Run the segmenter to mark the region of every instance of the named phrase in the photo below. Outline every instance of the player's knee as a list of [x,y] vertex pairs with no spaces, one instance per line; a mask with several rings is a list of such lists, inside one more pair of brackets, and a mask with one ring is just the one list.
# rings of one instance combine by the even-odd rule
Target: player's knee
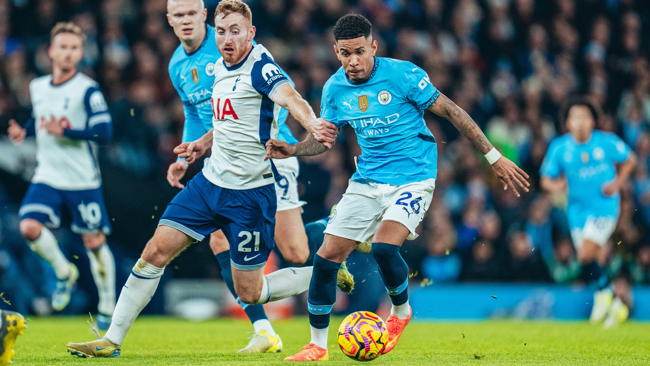
[[21,235],[25,240],[30,241],[35,241],[40,237],[41,233],[42,224],[35,220],[29,219],[21,220],[19,226]]
[[239,296],[240,301],[246,304],[257,304],[258,301],[261,295],[261,291],[252,288],[248,288],[237,286],[235,286],[236,291],[238,298]]
[[577,255],[579,262],[583,264],[587,264],[597,260],[597,256],[599,247],[598,244],[590,240],[584,240],[581,247],[578,251]]
[[160,242],[152,238],[147,244],[141,256],[143,260],[150,264],[160,268],[165,267],[169,263],[170,259],[170,254],[166,252]]
[[106,236],[102,233],[96,233],[92,234],[86,234],[82,235],[82,238],[85,248],[92,251],[99,249],[106,241]]
[[211,234],[209,243],[212,251],[215,255],[225,251],[229,250],[229,243],[222,231],[218,231]]
[[297,265],[301,265],[305,263],[309,258],[310,251],[307,245],[296,245],[290,246],[282,245],[278,245],[283,256],[285,260],[293,264]]

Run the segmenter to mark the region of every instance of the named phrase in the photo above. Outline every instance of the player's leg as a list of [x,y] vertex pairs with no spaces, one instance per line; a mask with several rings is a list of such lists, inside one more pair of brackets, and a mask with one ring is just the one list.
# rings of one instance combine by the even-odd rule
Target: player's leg
[[279,201],[278,206],[278,211],[276,215],[275,242],[285,260],[295,265],[304,265],[310,258],[310,245],[302,218],[302,208],[298,207],[285,210],[280,210],[281,204]]
[[120,349],[124,338],[130,327],[144,307],[149,303],[157,288],[165,266],[183,250],[193,242],[199,241],[216,230],[211,202],[207,202],[204,198],[218,196],[218,188],[209,182],[200,172],[195,178],[188,182],[186,188],[176,195],[165,211],[152,238],[147,244],[140,258],[134,267],[121,292],[116,305],[110,327],[104,337],[95,341],[80,343],[68,343],[67,348],[74,355],[78,355],[82,357],[115,357],[120,355]]
[[115,283],[116,279],[115,268],[115,262],[113,254],[106,242],[106,235],[102,232],[83,234],[82,237],[89,259],[92,276],[97,287],[99,297],[97,323],[100,330],[107,330],[111,322],[111,318],[115,308],[116,302],[116,290]]
[[222,277],[232,295],[242,307],[254,327],[254,334],[246,347],[237,351],[240,353],[255,353],[280,352],[282,348],[281,339],[276,333],[266,315],[263,305],[252,305],[241,302],[235,290],[230,259],[229,244],[222,230],[218,230],[210,235],[210,246],[220,265]]
[[590,217],[586,222],[582,230],[577,230],[572,233],[577,249],[578,260],[583,265],[582,277],[588,285],[596,290],[590,319],[591,322],[595,323],[603,321],[612,303],[613,297],[613,293],[609,285],[610,281],[604,263],[599,262],[603,247],[615,229],[617,218],[601,217]]
[[382,208],[379,202],[380,193],[375,185],[351,182],[342,199],[333,212],[325,233],[324,242],[314,257],[314,268],[309,288],[308,304],[311,334],[311,341],[302,351],[286,359],[288,361],[315,361],[328,359],[327,342],[331,310],[336,300],[336,294],[337,274],[342,263],[357,245],[357,242],[363,242],[372,237],[381,221]]
[[21,218],[20,225],[21,234],[29,244],[31,249],[48,262],[52,267],[58,280],[56,289],[52,297],[52,306],[54,310],[59,311],[63,310],[69,302],[72,289],[78,278],[78,271],[75,265],[68,261],[60,250],[57,240],[47,226],[55,228],[60,225],[60,211],[63,199],[59,191],[44,184],[31,184],[23,200],[19,213]]
[[67,191],[63,193],[64,202],[71,213],[73,220],[71,230],[81,236],[89,259],[92,276],[97,288],[99,297],[97,323],[100,330],[107,330],[116,304],[115,263],[113,254],[107,243],[106,236],[112,230],[107,212],[105,208],[103,196],[101,188],[79,191]]

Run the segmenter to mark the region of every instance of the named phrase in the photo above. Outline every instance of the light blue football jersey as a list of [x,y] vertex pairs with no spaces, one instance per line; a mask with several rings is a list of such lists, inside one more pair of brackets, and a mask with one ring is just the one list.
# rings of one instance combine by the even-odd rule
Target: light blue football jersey
[[437,177],[437,150],[435,138],[426,126],[423,116],[424,111],[439,97],[440,93],[431,83],[426,72],[412,63],[388,58],[375,57],[375,63],[370,78],[362,84],[354,84],[346,77],[344,69],[340,68],[325,84],[321,104],[321,117],[341,127],[349,123],[356,132],[362,152],[357,164],[357,170],[351,179],[361,181],[365,180],[396,185],[402,185]]
[[[181,43],[178,47],[171,58],[168,68],[171,80],[184,105],[185,121],[182,142],[197,140],[213,127],[213,113],[210,101],[215,77],[215,62],[221,57],[215,41],[215,28],[207,24],[207,31],[206,36],[197,51],[187,54]],[[278,123],[279,127],[278,139],[294,144],[298,142],[292,134],[285,122],[289,112],[283,108],[279,114]],[[288,73],[281,71],[289,78]]]
[[556,138],[552,141],[540,170],[540,175],[552,178],[556,178],[563,174],[567,177],[568,189],[568,200],[567,215],[571,228],[583,228],[589,216],[618,218],[619,212],[620,198],[618,194],[608,197],[603,194],[602,189],[605,185],[615,179],[616,175],[615,163],[624,162],[630,155],[631,149],[624,141],[614,134],[595,130],[589,141],[581,144],[576,141],[570,133]]

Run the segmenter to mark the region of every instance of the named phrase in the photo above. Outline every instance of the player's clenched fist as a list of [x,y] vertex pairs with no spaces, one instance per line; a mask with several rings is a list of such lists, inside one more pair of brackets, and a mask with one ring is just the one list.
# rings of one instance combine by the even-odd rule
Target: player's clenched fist
[[326,147],[331,148],[338,134],[338,128],[333,124],[321,118],[316,118],[318,119],[313,119],[309,126],[311,128],[311,132],[316,140],[324,144]]
[[14,119],[10,119],[12,120],[9,120],[9,127],[7,131],[9,137],[11,141],[15,144],[21,143],[25,139],[26,135],[26,130],[19,125]]
[[208,149],[212,147],[213,141],[213,131],[212,129],[199,139],[195,141],[191,142],[186,142],[174,148],[173,152],[178,155],[179,158],[185,159],[187,164],[191,164],[205,154]]
[[184,161],[177,161],[169,166],[167,174],[167,179],[169,183],[172,187],[175,187],[183,189],[184,185],[180,183],[180,179],[182,179],[188,168],[188,163]]

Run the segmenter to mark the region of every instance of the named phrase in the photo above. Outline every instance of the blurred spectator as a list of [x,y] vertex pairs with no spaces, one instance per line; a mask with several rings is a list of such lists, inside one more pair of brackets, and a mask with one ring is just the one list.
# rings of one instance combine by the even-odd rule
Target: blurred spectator
[[471,256],[464,261],[460,277],[460,280],[472,282],[495,282],[503,279],[503,270],[501,264],[496,258],[494,245],[491,241],[484,239],[480,239],[475,242],[471,248]]
[[509,251],[509,257],[503,270],[506,276],[505,280],[516,282],[544,282],[548,280],[548,274],[540,258],[539,251],[535,252],[530,238],[526,232],[522,231],[515,231],[508,234],[507,238]]

